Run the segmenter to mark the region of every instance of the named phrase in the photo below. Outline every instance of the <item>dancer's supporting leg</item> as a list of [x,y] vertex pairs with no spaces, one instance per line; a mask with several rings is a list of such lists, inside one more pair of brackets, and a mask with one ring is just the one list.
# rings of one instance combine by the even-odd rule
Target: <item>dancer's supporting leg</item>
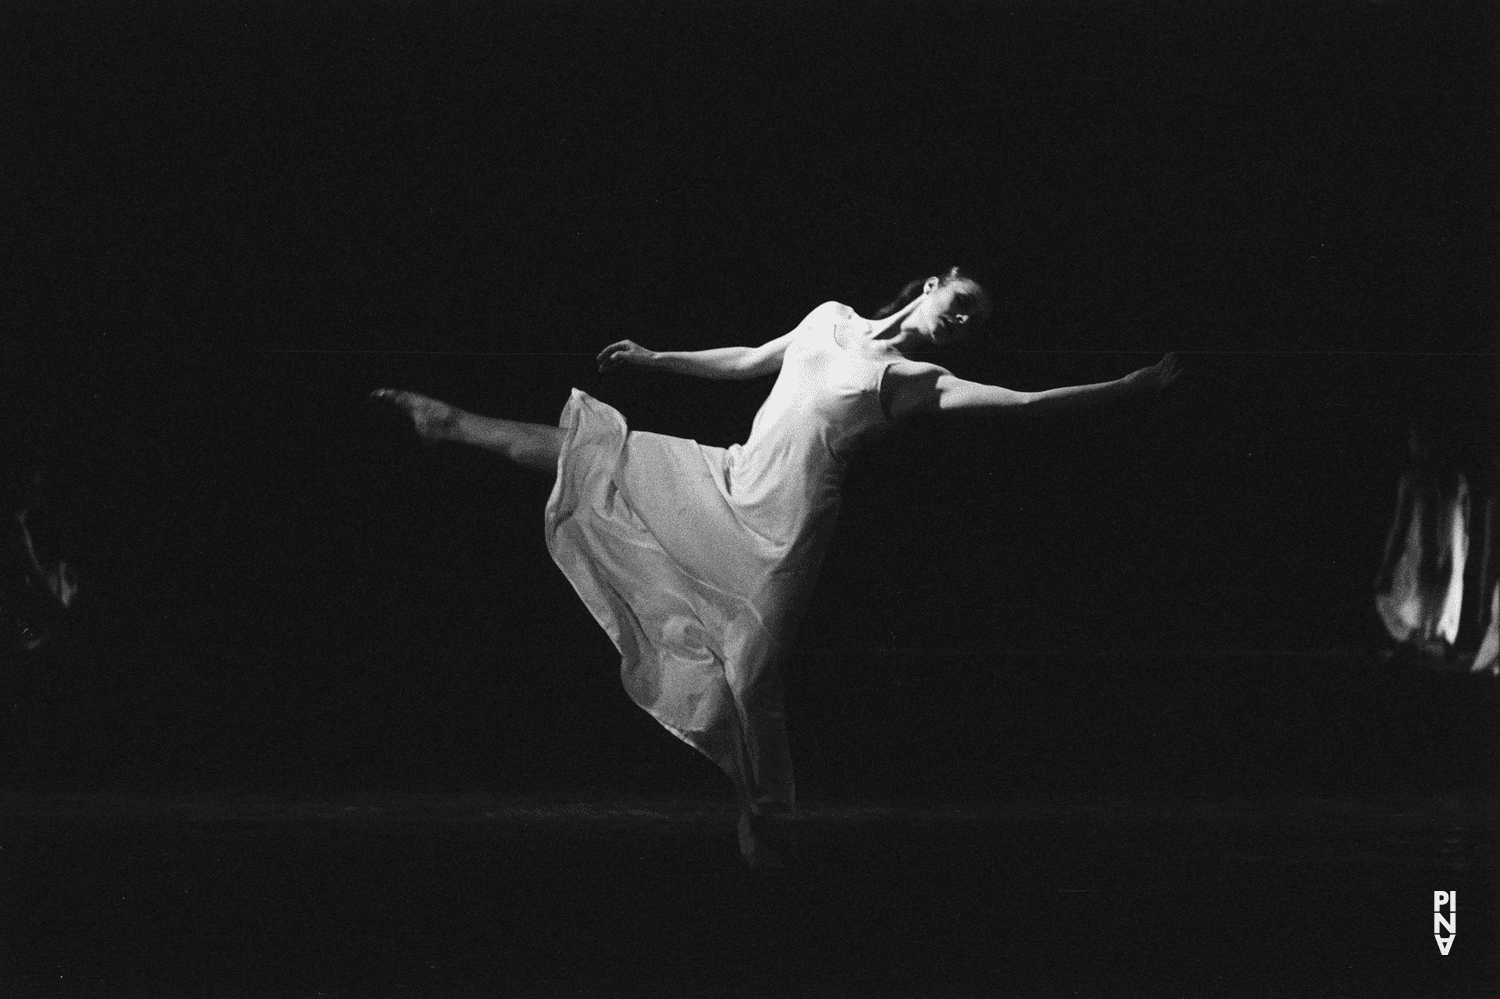
[[756,811],[746,798],[742,803],[738,826],[739,845],[743,859],[751,868],[780,868],[783,864],[781,858],[767,843],[765,833],[765,816]]
[[411,420],[418,436],[425,440],[461,443],[484,448],[503,455],[521,466],[547,472],[555,471],[565,432],[558,427],[480,416],[416,393],[380,388],[371,394],[373,398],[404,410]]

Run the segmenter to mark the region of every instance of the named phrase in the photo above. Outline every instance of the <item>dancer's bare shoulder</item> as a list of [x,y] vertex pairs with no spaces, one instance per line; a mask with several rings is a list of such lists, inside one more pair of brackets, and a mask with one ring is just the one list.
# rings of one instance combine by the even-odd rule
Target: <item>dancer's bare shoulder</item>
[[842,303],[835,301],[828,301],[819,305],[810,312],[804,320],[804,323],[826,322],[841,323],[858,317],[852,308]]

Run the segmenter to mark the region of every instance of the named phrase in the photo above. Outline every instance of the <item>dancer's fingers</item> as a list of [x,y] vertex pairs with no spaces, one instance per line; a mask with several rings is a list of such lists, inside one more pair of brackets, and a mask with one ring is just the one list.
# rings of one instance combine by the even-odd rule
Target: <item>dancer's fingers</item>
[[611,369],[625,362],[629,354],[635,347],[632,341],[618,341],[608,346],[599,354],[598,359],[601,371]]
[[1183,373],[1183,369],[1179,355],[1175,352],[1168,352],[1157,365],[1160,388],[1164,389],[1174,383]]

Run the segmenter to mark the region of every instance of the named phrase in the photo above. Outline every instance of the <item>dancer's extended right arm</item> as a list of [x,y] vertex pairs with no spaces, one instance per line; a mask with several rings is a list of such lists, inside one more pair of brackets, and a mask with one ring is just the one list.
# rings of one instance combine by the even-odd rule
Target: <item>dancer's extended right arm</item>
[[939,413],[959,411],[984,412],[1003,412],[1018,415],[1036,415],[1088,409],[1119,400],[1159,392],[1177,380],[1182,370],[1176,354],[1169,354],[1156,364],[1111,381],[1027,392],[957,378],[944,368],[929,363],[899,362],[888,369],[882,387],[882,404],[891,418],[896,420],[920,413]]
[[599,371],[609,371],[627,365],[662,370],[711,379],[749,379],[773,374],[779,371],[786,348],[795,334],[795,330],[757,347],[727,347],[693,351],[652,351],[628,340],[620,341],[605,348],[598,356]]

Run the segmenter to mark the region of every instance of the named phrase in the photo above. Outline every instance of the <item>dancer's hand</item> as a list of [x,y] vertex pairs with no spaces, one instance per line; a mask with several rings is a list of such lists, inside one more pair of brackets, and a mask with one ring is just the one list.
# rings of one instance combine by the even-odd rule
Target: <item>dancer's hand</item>
[[598,356],[599,371],[605,372],[627,365],[643,367],[648,366],[655,360],[655,353],[629,340],[624,340],[609,345]]
[[1135,378],[1142,393],[1156,393],[1165,389],[1175,382],[1184,373],[1181,362],[1177,353],[1168,353],[1156,364],[1135,372]]

